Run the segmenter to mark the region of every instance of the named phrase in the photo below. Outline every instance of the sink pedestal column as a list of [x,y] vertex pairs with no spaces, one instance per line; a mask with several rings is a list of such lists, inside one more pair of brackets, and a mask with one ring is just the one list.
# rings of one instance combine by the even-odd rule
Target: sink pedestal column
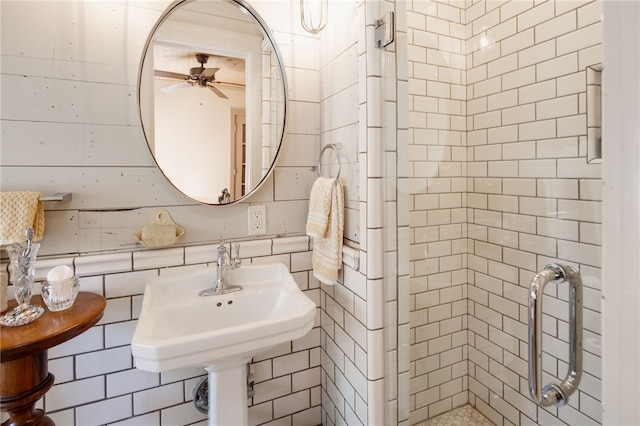
[[209,404],[208,421],[208,426],[222,426],[232,424],[240,426],[246,426],[248,422],[247,399],[247,378],[246,365],[252,360],[250,359],[235,360],[224,363],[218,363],[214,366],[206,367],[208,374]]

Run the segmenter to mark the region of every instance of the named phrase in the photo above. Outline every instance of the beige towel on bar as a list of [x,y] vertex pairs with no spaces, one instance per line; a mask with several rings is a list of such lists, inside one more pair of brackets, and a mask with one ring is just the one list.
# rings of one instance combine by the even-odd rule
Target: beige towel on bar
[[332,195],[335,185],[336,179],[333,178],[319,177],[314,183],[310,194],[309,209],[306,227],[306,234],[314,238],[324,238],[328,230],[329,216],[331,211]]
[[[314,189],[318,185],[322,190],[312,192],[310,199],[310,210],[307,225],[307,234],[313,237],[313,250],[312,257],[313,273],[315,277],[325,284],[333,285],[337,284],[338,273],[342,265],[342,253],[344,222],[344,197],[343,188],[339,180],[320,177],[314,185]],[[321,234],[322,221],[318,212],[323,210],[317,206],[324,206],[328,203],[328,212],[326,222],[325,232]],[[330,180],[330,186],[326,188],[326,180]],[[312,226],[310,232],[309,222]]]
[[33,241],[37,241],[42,240],[44,233],[45,216],[44,213],[44,204],[40,200],[40,193],[36,192],[25,192],[0,192],[0,245],[8,245],[19,242],[25,241],[25,229],[31,226],[34,230],[34,236]]

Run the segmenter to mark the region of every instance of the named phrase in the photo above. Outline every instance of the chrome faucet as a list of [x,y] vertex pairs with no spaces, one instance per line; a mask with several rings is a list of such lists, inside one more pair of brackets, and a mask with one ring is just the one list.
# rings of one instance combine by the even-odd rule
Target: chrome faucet
[[203,296],[218,295],[226,294],[238,291],[242,289],[242,287],[238,285],[228,285],[226,274],[226,270],[238,268],[241,264],[241,260],[239,254],[240,245],[237,243],[235,246],[235,256],[233,259],[227,250],[227,248],[222,242],[218,248],[216,264],[216,279],[213,288],[207,289],[200,292],[199,295]]

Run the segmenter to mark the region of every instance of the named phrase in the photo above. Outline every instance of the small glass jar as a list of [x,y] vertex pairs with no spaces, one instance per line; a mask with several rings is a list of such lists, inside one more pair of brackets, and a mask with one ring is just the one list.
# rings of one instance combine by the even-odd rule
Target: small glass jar
[[61,311],[70,308],[73,304],[77,296],[79,288],[79,280],[77,276],[73,276],[64,280],[54,281],[50,281],[46,280],[42,282],[41,289],[41,295],[46,305],[50,311]]

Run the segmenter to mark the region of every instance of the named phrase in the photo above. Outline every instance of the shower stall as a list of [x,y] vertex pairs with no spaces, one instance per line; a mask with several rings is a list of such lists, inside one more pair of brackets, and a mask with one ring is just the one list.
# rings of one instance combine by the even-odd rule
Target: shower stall
[[[469,403],[496,425],[568,424],[602,425],[602,362],[603,180],[601,87],[603,79],[603,1],[553,1],[449,2],[420,1],[385,3],[380,12],[393,11],[396,17],[396,43],[379,53],[384,169],[385,390],[386,424],[417,424]],[[573,281],[564,282],[548,267],[568,271]],[[536,296],[530,290],[545,273],[549,277]],[[571,395],[554,395],[548,384],[575,392]]]

